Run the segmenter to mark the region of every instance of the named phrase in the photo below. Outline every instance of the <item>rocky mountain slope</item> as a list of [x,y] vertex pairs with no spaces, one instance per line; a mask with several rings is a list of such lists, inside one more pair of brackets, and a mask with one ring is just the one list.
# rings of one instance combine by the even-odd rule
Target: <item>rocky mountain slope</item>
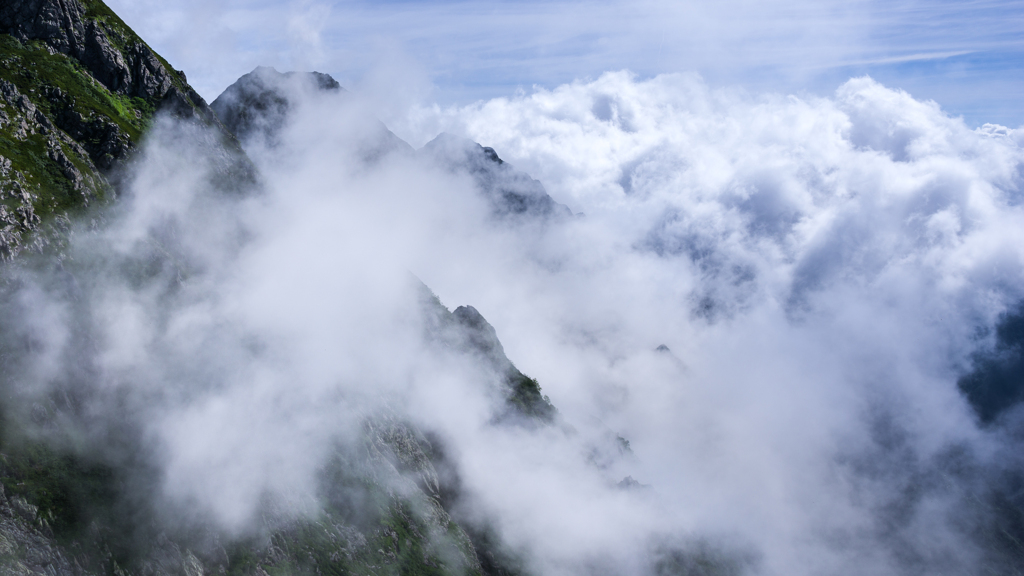
[[[518,560],[483,523],[459,516],[460,491],[457,468],[446,456],[444,439],[416,428],[388,409],[364,418],[360,440],[338,445],[319,475],[317,514],[298,517],[276,512],[269,503],[261,524],[242,535],[226,535],[201,518],[175,525],[159,519],[158,470],[133,421],[99,423],[111,428],[91,440],[80,432],[93,425],[83,408],[102,377],[88,369],[94,349],[90,343],[87,292],[75,286],[78,264],[52,253],[82,318],[80,373],[35,402],[19,402],[11,392],[19,386],[26,340],[10,330],[0,334],[3,399],[0,403],[0,574],[80,575],[327,574],[514,574],[522,571]],[[215,129],[225,159],[216,186],[226,192],[254,187],[257,177],[238,141],[271,143],[288,110],[288,91],[305,82],[320,91],[343,92],[328,75],[287,75],[260,68],[238,81],[210,107],[187,83],[184,73],[173,69],[99,0],[13,0],[0,8],[0,258],[12,261],[27,248],[44,253],[87,213],[124,192],[120,178],[159,112]],[[547,426],[557,421],[557,413],[534,380],[523,374],[507,358],[492,326],[468,305],[450,312],[427,288],[420,288],[426,340],[449,354],[462,355],[500,375],[498,392],[507,402],[495,417],[494,426]],[[180,276],[164,277],[158,270],[179,265],[171,248],[156,246],[134,282],[181,284]],[[412,149],[380,124],[376,146],[367,150],[368,162],[394,152],[413,154]],[[0,312],[7,319],[23,313],[8,305],[19,291],[19,282],[0,277]]]
[[[336,99],[335,103],[344,103],[350,95],[331,75],[317,72],[279,72],[271,67],[260,66],[241,77],[213,101],[211,106],[226,127],[248,148],[255,146],[277,147],[280,143],[281,131],[285,129],[290,114],[299,104],[320,98]],[[351,127],[362,132],[359,136],[362,160],[372,163],[391,153],[412,153],[412,148],[393,133],[380,121],[369,117],[363,117]]]
[[[131,420],[114,424],[98,446],[76,432],[91,425],[79,406],[88,401],[89,385],[80,381],[75,388],[58,389],[43,402],[25,406],[4,402],[0,455],[0,574],[86,575],[215,574],[273,575],[282,574],[522,574],[519,561],[479,519],[463,516],[458,466],[447,456],[444,439],[422,431],[388,408],[365,417],[360,438],[339,442],[318,475],[317,513],[297,516],[279,511],[269,501],[258,525],[234,537],[198,517],[184,522],[167,522],[158,510],[159,473],[152,454]],[[557,413],[534,380],[522,374],[505,355],[495,330],[473,307],[460,307],[451,313],[424,285],[419,288],[425,338],[440,352],[459,355],[472,362],[482,362],[502,376],[499,393],[507,398],[504,409],[495,414],[494,426],[545,426],[556,422]],[[18,360],[12,359],[9,339],[0,346],[7,374],[19,374]]]
[[553,200],[540,182],[525,173],[514,168],[500,158],[494,149],[447,133],[442,133],[423,147],[418,153],[452,172],[460,172],[468,174],[482,193],[487,197],[495,216],[502,218],[521,217],[532,220],[563,219],[574,215],[568,207]]
[[[99,0],[9,0],[0,5],[0,258],[9,259],[28,243],[41,248],[46,235],[30,233],[45,223],[56,224],[95,201],[113,196],[116,188],[117,167],[128,159],[160,108],[208,125],[220,126],[214,112],[187,83],[184,73],[175,70]],[[252,179],[251,169],[238,153],[231,178]],[[228,131],[221,129],[226,147],[238,149]]]
[[271,67],[260,66],[240,78],[230,86],[212,103],[212,107],[228,129],[242,141],[258,138],[272,141],[283,127],[288,113],[294,106],[293,100],[306,92],[344,93],[344,89],[329,75],[316,72],[308,73],[281,73]]
[[[540,182],[503,161],[493,149],[454,135],[443,133],[417,151],[377,120],[368,118],[359,139],[361,148],[359,155],[365,162],[374,163],[392,153],[416,155],[429,164],[451,172],[468,176],[490,205],[494,216],[501,219],[516,218],[534,222],[571,217],[572,213],[568,207],[553,200]],[[350,96],[331,75],[316,72],[304,73],[281,73],[270,67],[258,67],[227,88],[211,105],[226,127],[235,134],[246,148],[277,146],[295,107],[318,98],[334,98],[343,103]]]

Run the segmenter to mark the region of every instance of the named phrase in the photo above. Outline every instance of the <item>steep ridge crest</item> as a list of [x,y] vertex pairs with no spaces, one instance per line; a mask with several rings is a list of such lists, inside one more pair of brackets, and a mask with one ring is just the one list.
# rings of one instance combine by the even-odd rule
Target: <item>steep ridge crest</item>
[[99,0],[11,0],[0,5],[0,259],[10,259],[27,244],[40,249],[49,242],[46,234],[32,234],[46,223],[57,233],[67,224],[61,219],[88,206],[93,201],[113,197],[119,189],[117,168],[129,159],[159,110],[209,126],[220,132],[224,147],[233,158],[225,168],[226,180],[255,183],[255,172],[228,131],[223,128],[206,102],[188,85],[184,73],[175,70]]

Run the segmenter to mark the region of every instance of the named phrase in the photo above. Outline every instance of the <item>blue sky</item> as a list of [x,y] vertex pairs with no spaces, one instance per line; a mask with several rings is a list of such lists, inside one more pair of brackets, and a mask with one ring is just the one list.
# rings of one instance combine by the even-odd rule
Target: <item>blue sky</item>
[[627,69],[644,78],[663,73],[698,73],[714,87],[737,87],[746,91],[826,95],[851,76],[869,75],[891,87],[904,89],[917,98],[935,100],[951,115],[962,115],[970,126],[991,122],[1016,127],[1024,124],[1024,3],[1019,0],[940,1],[926,0],[779,1],[723,0],[718,2],[612,1],[401,1],[229,0],[213,3],[206,0],[108,0],[109,5],[177,67],[185,70],[200,93],[210,100],[242,74],[261,64],[284,69],[313,69],[328,72],[348,87],[386,87],[398,104],[410,101],[461,104],[599,76],[603,71]]

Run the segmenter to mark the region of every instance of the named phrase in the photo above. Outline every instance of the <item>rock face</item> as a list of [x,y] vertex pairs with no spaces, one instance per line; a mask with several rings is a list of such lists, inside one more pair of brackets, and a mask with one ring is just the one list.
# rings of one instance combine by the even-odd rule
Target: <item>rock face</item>
[[174,71],[99,0],[9,0],[0,10],[0,32],[10,35],[23,43],[33,40],[41,40],[52,50],[69,56],[81,63],[92,76],[111,92],[141,98],[148,101],[161,101],[169,97],[187,102],[201,113],[208,111],[208,105],[185,83],[183,74]]
[[116,167],[128,159],[158,109],[208,125],[222,132],[226,149],[235,149],[232,179],[254,182],[254,171],[232,137],[220,124],[212,110],[187,83],[183,73],[175,71],[99,0],[9,0],[0,5],[0,167],[0,243],[0,259],[7,260],[27,245],[40,247],[47,242],[40,234],[33,234],[40,226],[60,224],[60,217],[80,210],[96,200],[112,197],[116,192]]
[[[441,453],[435,444],[393,415],[379,414],[365,422],[363,442],[340,448],[330,457],[320,476],[320,513],[300,518],[282,518],[268,508],[255,532],[265,536],[226,538],[202,525],[191,525],[189,530],[162,529],[144,521],[153,512],[124,493],[125,472],[69,454],[48,453],[36,447],[26,456],[24,447],[6,445],[0,468],[0,574],[67,576],[114,574],[122,576],[230,574],[261,575],[281,573],[336,574],[482,574],[473,541],[442,505],[442,482],[434,465]],[[132,518],[112,518],[126,512]]]
[[295,107],[295,100],[311,92],[344,93],[344,89],[329,75],[317,72],[303,73],[290,72],[281,73],[270,67],[261,66],[240,78],[223,92],[211,105],[225,126],[243,142],[256,138],[273,140],[284,125],[288,114]]
[[[109,458],[110,445],[95,450],[59,440],[61,423],[75,420],[75,400],[62,396],[32,407],[30,419],[4,405],[4,422],[31,422],[52,437],[50,442],[39,441],[36,431],[7,426],[0,433],[0,574],[75,576],[110,574],[126,576],[229,574],[255,576],[272,574],[495,575],[509,576],[523,573],[521,563],[476,517],[465,517],[458,466],[447,457],[444,440],[423,432],[386,407],[362,419],[361,433],[338,443],[317,475],[317,513],[304,515],[280,514],[269,504],[246,535],[227,535],[197,519],[183,525],[160,521],[159,471],[145,463],[154,457],[137,439],[143,435],[119,432],[116,439],[118,457]],[[494,328],[473,307],[463,306],[450,313],[425,286],[421,286],[421,306],[428,342],[485,363],[497,376],[508,407],[495,417],[494,426],[542,426],[555,420],[556,413],[535,382],[518,371],[505,355]],[[8,352],[0,340],[0,359]]]
[[565,219],[573,215],[568,207],[555,201],[550,197],[541,183],[503,161],[493,149],[443,132],[417,152],[421,155],[453,172],[463,172],[471,176],[479,189],[489,199],[494,215],[500,217],[521,217],[545,219]]
[[426,337],[439,345],[474,357],[498,377],[501,389],[497,392],[505,399],[504,410],[495,415],[494,422],[512,422],[529,426],[549,424],[556,420],[558,413],[547,397],[542,395],[537,381],[523,374],[508,358],[493,326],[472,306],[461,306],[450,312],[426,286],[420,286],[420,298],[427,331]]
[[39,517],[38,508],[19,496],[8,498],[0,485],[0,568],[4,574],[48,574],[69,575],[85,573],[73,558],[69,558],[65,551],[54,541],[53,533],[45,519]]
[[[318,97],[335,98],[332,105],[344,106],[348,93],[329,75],[317,72],[279,72],[272,68],[260,66],[240,78],[212,102],[211,106],[223,123],[248,148],[264,146],[272,149],[281,144],[280,139],[297,107]],[[468,140],[443,133],[415,153],[429,163],[440,166],[451,172],[469,175],[478,189],[488,200],[496,217],[524,221],[542,221],[573,217],[571,210],[550,197],[541,183],[503,161],[494,150]],[[371,165],[391,153],[413,153],[412,148],[378,121],[373,120],[373,126],[356,136],[362,160]]]
[[[90,440],[78,434],[94,375],[87,369],[76,375],[74,390],[61,388],[34,404],[17,401],[15,389],[26,342],[0,329],[0,574],[67,576],[103,575],[132,576],[228,574],[254,576],[273,574],[517,574],[523,571],[495,535],[457,516],[460,492],[457,466],[446,457],[443,442],[384,409],[364,417],[361,434],[331,452],[318,477],[317,513],[297,518],[268,508],[249,536],[227,535],[199,518],[181,525],[160,520],[159,467],[127,415],[104,440]],[[242,78],[210,107],[186,84],[184,74],[174,70],[98,0],[6,0],[0,7],[0,258],[10,259],[29,246],[45,251],[46,225],[61,231],[88,206],[117,196],[117,174],[160,109],[191,122],[222,131],[206,156],[224,157],[224,170],[214,176],[217,192],[253,186],[256,176],[236,137],[273,146],[294,110],[310,93],[343,101],[346,92],[326,74],[283,74],[263,67]],[[449,312],[424,286],[423,310],[429,342],[483,364],[495,375],[496,392],[505,399],[493,425],[545,426],[558,416],[536,382],[521,373],[506,356],[493,327],[471,306]],[[378,122],[358,135],[364,160],[372,163],[391,153],[414,154],[412,149]],[[75,259],[59,254],[41,265],[55,265],[71,287],[75,285]],[[89,365],[93,337],[83,320],[80,365]],[[81,290],[69,290],[69,310],[91,315]],[[15,297],[18,282],[0,277],[0,307]],[[157,270],[175,258],[170,252],[155,250],[145,263]],[[214,109],[223,114],[227,127],[219,122]]]
[[[276,147],[281,144],[282,133],[297,107],[325,98],[328,105],[340,107],[348,104],[349,93],[330,75],[318,72],[292,72],[282,73],[270,67],[260,66],[240,78],[212,102],[211,106],[223,123],[242,143],[247,149],[256,146]],[[363,126],[353,126],[358,133],[353,135],[354,144],[358,147],[358,155],[365,163],[372,164],[392,153],[412,153],[412,148],[393,133],[381,121],[363,118]]]

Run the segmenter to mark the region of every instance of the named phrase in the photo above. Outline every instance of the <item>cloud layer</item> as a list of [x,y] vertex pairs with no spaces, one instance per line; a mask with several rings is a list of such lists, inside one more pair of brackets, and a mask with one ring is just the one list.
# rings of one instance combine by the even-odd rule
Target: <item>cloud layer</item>
[[[505,159],[544,181],[555,198],[587,217],[543,242],[523,242],[536,249],[530,274],[480,276],[423,274],[439,293],[470,297],[498,328],[512,357],[544,382],[555,403],[578,421],[594,417],[629,436],[644,468],[641,477],[672,497],[680,523],[738,532],[762,544],[769,573],[840,572],[851,562],[876,573],[909,569],[910,564],[955,572],[977,560],[962,548],[946,553],[942,547],[963,540],[948,522],[965,512],[952,493],[930,494],[909,505],[900,491],[922,480],[956,446],[971,446],[971,455],[984,461],[993,440],[978,430],[955,385],[975,349],[992,345],[992,325],[1022,298],[1021,134],[995,125],[972,130],[937,107],[864,78],[849,80],[831,98],[757,97],[710,89],[696,77],[666,76],[642,82],[616,72],[596,80],[463,108],[418,110],[406,132],[457,131],[500,151]],[[651,350],[666,343],[686,369],[679,372]],[[906,515],[884,530],[877,515],[906,505]],[[530,304],[527,310],[509,305],[509,291]],[[874,471],[864,464],[874,458],[891,458]],[[798,546],[829,548],[837,549],[820,556]]]
[[[357,438],[364,418],[386,408],[445,440],[463,486],[462,519],[488,522],[537,574],[667,573],[704,558],[732,574],[962,574],[1004,561],[989,537],[999,518],[984,503],[1013,461],[1013,421],[983,428],[956,387],[976,351],[994,346],[994,326],[1024,298],[1022,132],[990,124],[974,131],[939,108],[865,78],[849,80],[830,98],[759,96],[713,89],[694,76],[667,75],[644,81],[623,73],[464,107],[413,108],[395,128],[419,145],[442,130],[469,136],[542,181],[554,198],[585,217],[513,222],[495,218],[471,179],[403,150],[368,161],[362,151],[378,133],[359,98],[312,97],[299,104],[274,145],[248,149],[263,174],[263,190],[239,197],[209,184],[218,162],[210,135],[166,120],[155,128],[131,173],[130,195],[100,221],[79,227],[60,266],[23,261],[11,274],[3,310],[11,341],[31,343],[11,369],[28,406],[56,389],[88,400],[76,423],[100,445],[130,428],[160,471],[158,492],[166,507],[212,518],[229,533],[244,533],[269,496],[298,516],[316,509],[315,474],[336,442]],[[510,359],[542,385],[563,416],[559,425],[534,429],[494,424],[493,373],[424,342],[410,271],[450,306],[472,304],[494,325]]]

